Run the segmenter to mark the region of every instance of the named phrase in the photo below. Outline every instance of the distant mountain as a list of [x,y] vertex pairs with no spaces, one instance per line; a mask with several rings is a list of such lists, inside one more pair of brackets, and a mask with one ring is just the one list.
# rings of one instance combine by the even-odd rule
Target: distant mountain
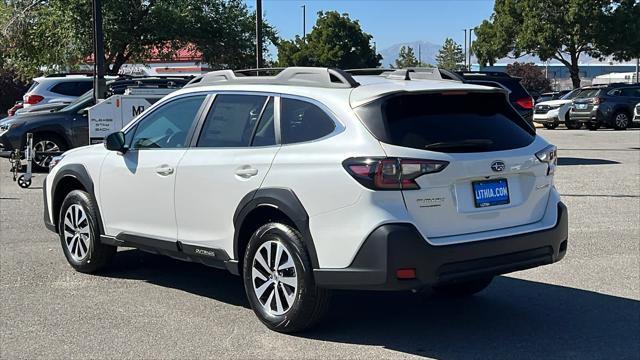
[[395,65],[395,60],[397,59],[401,46],[407,46],[413,48],[416,58],[418,58],[420,46],[421,60],[424,62],[435,65],[435,58],[441,46],[427,41],[414,41],[412,42],[398,43],[379,51],[379,53],[383,56],[382,67],[388,67],[391,65]]
[[[390,65],[395,65],[395,61],[398,57],[399,51],[402,46],[408,46],[413,48],[416,57],[418,57],[418,46],[420,46],[422,57],[422,61],[431,64],[436,65],[435,57],[442,46],[428,41],[412,41],[414,42],[397,43],[378,52],[383,56],[382,67],[390,67]],[[595,65],[607,65],[611,64],[628,65],[635,65],[635,61],[625,62],[617,62],[610,58],[601,60],[582,54],[579,59],[579,64],[584,65],[588,64]],[[517,59],[509,58],[498,59],[495,64],[510,64],[514,62],[526,63],[531,62],[538,64],[544,64],[537,56],[525,55]],[[550,60],[548,64],[561,64],[556,60]],[[477,64],[476,58],[473,55],[470,63]]]

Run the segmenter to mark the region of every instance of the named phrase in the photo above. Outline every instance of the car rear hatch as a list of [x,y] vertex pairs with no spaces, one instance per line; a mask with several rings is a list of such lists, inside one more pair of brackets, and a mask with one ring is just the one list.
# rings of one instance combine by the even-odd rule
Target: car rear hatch
[[601,89],[586,89],[578,95],[573,101],[572,109],[574,113],[589,115],[594,108],[597,97]]
[[[555,162],[555,148],[537,136],[508,103],[503,93],[451,92],[439,93],[402,94],[385,98],[357,109],[359,117],[381,142],[383,148],[389,158],[396,159],[402,172],[416,164],[443,164],[435,171],[424,171],[427,165],[421,165],[423,175],[413,178],[411,182],[402,182],[402,192],[410,219],[432,243],[449,243],[452,236],[509,228],[537,222],[542,219],[552,185]],[[538,157],[543,149],[553,157],[553,163],[541,161]]]

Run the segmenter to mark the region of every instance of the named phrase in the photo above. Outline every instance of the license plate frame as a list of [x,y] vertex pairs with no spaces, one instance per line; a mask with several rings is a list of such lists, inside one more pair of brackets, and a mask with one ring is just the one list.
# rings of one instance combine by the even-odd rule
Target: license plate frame
[[[485,208],[495,206],[510,204],[510,193],[507,178],[498,178],[489,180],[473,181],[472,184],[472,189],[475,207],[478,208]],[[499,194],[488,199],[482,196],[477,196],[480,194],[484,195],[486,192],[479,193],[478,190],[492,190],[494,193],[497,188],[506,188],[506,196],[503,194]]]
[[576,109],[583,110],[587,109],[587,104],[583,104],[579,103],[577,104],[576,105]]

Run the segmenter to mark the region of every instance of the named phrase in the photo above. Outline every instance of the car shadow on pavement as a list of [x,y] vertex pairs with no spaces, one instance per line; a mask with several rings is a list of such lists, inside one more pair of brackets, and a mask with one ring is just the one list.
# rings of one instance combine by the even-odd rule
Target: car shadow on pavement
[[[377,346],[408,354],[442,359],[497,358],[521,359],[526,358],[617,358],[636,358],[640,352],[640,301],[573,288],[501,276],[496,278],[489,288],[472,298],[456,299],[399,292],[334,291],[330,312],[317,328],[293,336],[323,341],[358,345]],[[225,271],[132,249],[126,249],[118,252],[110,266],[101,276],[145,281],[152,284],[180,290],[237,306],[249,307],[240,278]]]
[[593,358],[637,358],[640,350],[640,301],[602,294],[595,292],[501,276],[489,288],[471,299],[456,299],[399,293],[336,292],[329,317],[320,328],[302,336],[324,341],[377,346],[405,353],[441,359],[477,359],[572,358],[578,359]]
[[558,165],[561,166],[584,165],[603,165],[620,164],[620,162],[611,160],[591,158],[564,157],[558,157]]
[[166,256],[152,254],[134,249],[125,249],[121,248],[106,269],[96,275],[114,278],[139,280],[156,285],[177,289],[230,304],[249,308],[241,278],[233,275],[225,270],[219,270],[199,264],[186,262],[170,258]]

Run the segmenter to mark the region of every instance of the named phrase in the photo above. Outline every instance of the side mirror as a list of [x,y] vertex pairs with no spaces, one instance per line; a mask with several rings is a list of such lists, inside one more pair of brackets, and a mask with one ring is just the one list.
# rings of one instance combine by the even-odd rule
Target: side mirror
[[128,149],[125,143],[125,134],[120,131],[118,132],[112,133],[107,136],[104,143],[106,149],[113,151],[117,151],[123,153],[125,153]]

